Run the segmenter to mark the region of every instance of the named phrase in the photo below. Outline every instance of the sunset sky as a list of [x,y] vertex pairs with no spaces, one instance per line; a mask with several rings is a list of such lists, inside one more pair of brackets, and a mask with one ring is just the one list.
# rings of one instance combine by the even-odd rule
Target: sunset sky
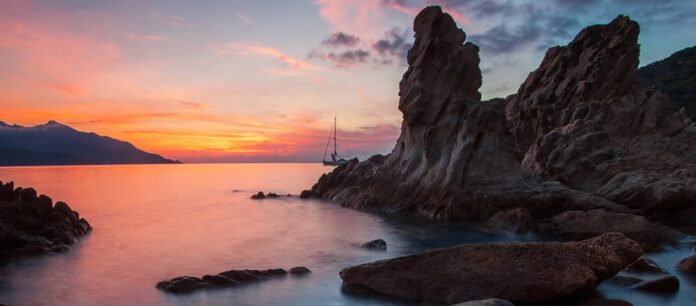
[[0,121],[29,126],[55,120],[75,128],[128,141],[145,150],[187,162],[284,161],[320,161],[334,116],[339,116],[339,151],[362,157],[390,151],[398,135],[401,116],[397,109],[398,82],[405,69],[405,54],[413,40],[410,25],[415,14],[425,5],[438,4],[451,14],[473,42],[481,46],[484,98],[503,97],[514,92],[530,71],[537,67],[547,47],[567,43],[583,26],[608,22],[619,14],[626,14],[641,24],[641,64],[646,64],[696,43],[696,1],[682,0],[641,1],[621,0],[525,1],[321,0],[253,1],[15,1],[0,0]]

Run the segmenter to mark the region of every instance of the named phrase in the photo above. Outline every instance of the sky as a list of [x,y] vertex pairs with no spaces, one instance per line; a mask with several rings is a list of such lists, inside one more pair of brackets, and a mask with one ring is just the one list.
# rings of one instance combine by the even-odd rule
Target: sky
[[338,119],[339,153],[363,158],[391,150],[400,131],[401,114],[398,110],[398,83],[406,68],[405,55],[413,40],[412,19],[426,5],[440,4],[467,34],[468,39],[481,47],[482,98],[504,97],[515,92],[527,75],[539,65],[547,48],[568,43],[582,27],[610,21],[622,13],[641,23],[641,66],[696,43],[696,0],[635,1],[631,0],[408,0],[152,1],[121,0],[29,1],[0,0],[0,122],[31,126],[55,120],[75,128],[128,141],[142,149],[186,162],[316,162],[321,160],[335,115]]

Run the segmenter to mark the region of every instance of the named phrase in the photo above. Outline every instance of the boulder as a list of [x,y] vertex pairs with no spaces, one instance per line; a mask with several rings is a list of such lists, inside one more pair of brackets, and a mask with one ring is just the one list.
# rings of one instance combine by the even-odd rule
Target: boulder
[[440,249],[420,254],[379,261],[347,268],[339,272],[345,287],[403,298],[421,302],[450,304],[495,297],[517,303],[536,303],[575,296],[590,291],[604,280],[613,276],[643,254],[639,244],[619,233],[610,233],[579,242],[523,242],[492,244],[472,244]]
[[19,187],[13,190],[14,185],[11,183],[1,184],[0,193],[0,260],[7,260],[8,258],[68,251],[68,245],[73,243],[76,239],[88,233],[92,228],[85,219],[79,219],[79,215],[63,202],[57,202],[54,206],[50,197],[43,195],[37,196],[35,190],[31,188],[23,188]]
[[253,270],[243,269],[245,270],[230,270],[213,275],[206,275],[201,278],[189,276],[182,276],[158,282],[155,287],[169,293],[187,293],[207,288],[213,288],[232,287],[273,278],[286,275],[288,272],[283,269]]
[[694,255],[686,258],[680,261],[677,267],[678,271],[696,276],[696,255]]
[[675,246],[684,235],[672,229],[662,225],[651,222],[644,217],[632,214],[614,213],[599,209],[600,210],[582,211],[568,211],[553,217],[550,222],[554,225],[554,233],[565,238],[578,240],[585,239],[610,232],[620,232],[632,239],[640,243],[642,248],[649,251],[660,250],[663,245]]
[[307,267],[301,266],[296,266],[298,267],[294,267],[288,270],[289,273],[295,275],[302,275],[307,274],[311,272]]
[[387,247],[386,241],[382,239],[377,239],[370,241],[366,242],[361,245],[361,248],[372,250],[386,251]]
[[304,190],[300,193],[299,197],[302,199],[307,199],[311,198],[315,196],[312,192],[311,190]]
[[656,293],[673,293],[679,291],[680,283],[677,277],[670,275],[654,279],[643,281],[637,284],[632,287],[634,289]]
[[641,256],[639,259],[632,263],[623,270],[631,272],[654,273],[667,273],[667,271],[655,263],[653,260],[646,256]]
[[503,211],[498,212],[488,219],[487,224],[495,228],[502,229],[514,230],[517,234],[522,234],[526,233],[532,229],[532,223],[529,211],[523,208],[514,209]]

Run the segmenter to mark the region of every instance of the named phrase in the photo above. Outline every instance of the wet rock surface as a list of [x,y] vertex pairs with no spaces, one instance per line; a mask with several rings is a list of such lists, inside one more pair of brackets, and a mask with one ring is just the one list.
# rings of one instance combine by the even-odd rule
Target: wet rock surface
[[650,216],[664,214],[669,221],[696,204],[696,125],[683,113],[674,112],[666,95],[642,87],[637,78],[639,25],[625,16],[619,16],[608,24],[591,26],[584,29],[566,46],[552,48],[548,50],[539,68],[531,73],[515,94],[503,100],[480,101],[481,72],[479,66],[478,47],[469,42],[450,16],[437,7],[427,7],[414,20],[415,42],[408,54],[408,68],[399,85],[399,109],[403,115],[401,133],[392,152],[387,156],[376,155],[362,162],[353,160],[322,176],[311,190],[311,194],[357,209],[416,213],[439,219],[468,219],[487,220],[499,212],[520,208],[527,210],[532,220],[549,218],[564,212],[603,209],[609,212],[626,213]]
[[188,293],[202,289],[211,288],[233,287],[274,278],[285,276],[288,272],[283,269],[253,270],[243,269],[245,270],[231,270],[212,275],[206,275],[202,277],[182,276],[158,282],[155,287],[167,292],[176,293]]
[[302,275],[306,274],[311,273],[311,270],[306,267],[302,266],[297,266],[299,267],[294,267],[288,270],[289,273],[295,275]]
[[560,243],[556,242],[542,242],[464,245],[436,250],[421,254],[374,262],[344,269],[340,274],[346,287],[424,302],[449,304],[484,299],[492,296],[516,303],[535,303],[573,296],[590,291],[604,280],[613,276],[642,255],[641,246],[619,233],[610,233],[579,242]]
[[625,268],[624,271],[632,272],[647,273],[667,273],[667,271],[661,267],[651,259],[647,256],[643,256]]
[[451,306],[514,306],[514,304],[508,301],[500,299],[491,298],[491,299],[464,302],[462,303],[458,303]]
[[377,239],[375,240],[369,241],[362,244],[361,243],[361,248],[372,250],[382,251],[386,251],[387,247],[387,242],[382,239]]
[[672,229],[662,225],[654,223],[644,217],[636,215],[620,213],[613,213],[602,210],[592,210],[590,211],[568,211],[553,217],[551,220],[556,234],[568,239],[580,240],[600,235],[609,232],[620,232],[632,239],[640,243],[642,248],[647,251],[660,250],[664,245],[675,246],[684,235]]
[[91,227],[87,221],[65,203],[59,201],[54,204],[51,198],[45,195],[38,195],[34,189],[19,187],[15,189],[12,182],[4,183],[0,182],[0,262],[10,258],[17,257],[67,251],[69,245],[73,243],[80,237],[91,231]]
[[680,261],[677,267],[678,271],[695,276],[696,276],[696,255],[694,255],[686,258]]

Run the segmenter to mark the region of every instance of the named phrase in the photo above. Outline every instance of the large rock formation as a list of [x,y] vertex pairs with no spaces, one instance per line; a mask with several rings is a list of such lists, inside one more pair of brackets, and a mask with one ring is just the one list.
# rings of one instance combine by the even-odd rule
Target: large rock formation
[[422,302],[448,304],[491,298],[500,298],[516,303],[536,303],[576,296],[591,290],[604,280],[611,277],[641,256],[642,250],[638,244],[619,233],[611,233],[579,242],[559,243],[543,243],[471,244],[436,250],[421,254],[374,262],[344,269],[340,274],[346,288],[379,293]]
[[692,120],[696,120],[696,45],[679,51],[662,60],[654,62],[639,69],[638,73],[641,83],[651,89],[655,89],[665,92],[669,97],[672,103],[673,110],[680,111],[683,107],[686,114],[690,116]]
[[399,110],[403,113],[402,132],[392,152],[386,156],[374,156],[363,162],[354,160],[321,177],[311,190],[313,195],[329,199],[353,208],[416,212],[436,218],[487,218],[499,211],[523,207],[536,219],[550,217],[568,210],[589,210],[599,208],[614,212],[635,213],[671,212],[693,206],[696,200],[696,126],[683,114],[672,112],[665,95],[641,88],[636,75],[639,48],[637,42],[638,24],[621,15],[610,24],[587,27],[566,47],[555,47],[548,51],[539,69],[530,74],[517,93],[504,100],[481,102],[478,90],[481,84],[478,50],[456,26],[452,18],[438,7],[427,7],[414,20],[415,44],[408,54],[409,67],[400,84]]
[[15,188],[12,182],[4,184],[0,183],[0,262],[14,257],[66,251],[70,245],[79,237],[84,235],[90,231],[91,227],[88,222],[66,204],[59,201],[54,204],[50,198],[44,195],[37,196],[36,190],[29,188]]

